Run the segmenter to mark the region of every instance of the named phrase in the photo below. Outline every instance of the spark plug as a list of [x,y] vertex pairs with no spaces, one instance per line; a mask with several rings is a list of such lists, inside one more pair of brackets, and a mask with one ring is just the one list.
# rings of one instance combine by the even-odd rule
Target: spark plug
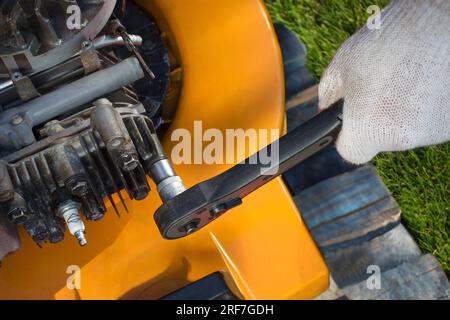
[[56,215],[63,218],[66,223],[70,233],[76,238],[81,246],[86,246],[87,242],[85,235],[85,227],[83,222],[81,219],[79,211],[80,207],[80,204],[72,200],[69,200],[59,205]]

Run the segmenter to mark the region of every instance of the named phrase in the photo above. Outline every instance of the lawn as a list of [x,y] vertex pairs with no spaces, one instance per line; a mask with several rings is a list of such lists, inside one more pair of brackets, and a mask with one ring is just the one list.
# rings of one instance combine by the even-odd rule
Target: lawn
[[[410,152],[380,155],[373,161],[385,183],[393,193],[402,210],[402,218],[405,225],[413,235],[422,250],[435,255],[442,265],[448,276],[450,276],[450,143],[440,146],[420,149]],[[390,2],[387,0],[265,0],[274,21],[284,24],[296,33],[306,46],[308,50],[308,67],[317,81],[340,45],[366,22],[369,14],[365,11],[369,6],[375,4],[382,7]]]

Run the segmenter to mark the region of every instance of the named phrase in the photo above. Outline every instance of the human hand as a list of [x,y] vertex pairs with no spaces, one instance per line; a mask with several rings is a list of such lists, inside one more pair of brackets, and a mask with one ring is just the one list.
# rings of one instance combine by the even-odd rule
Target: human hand
[[322,77],[319,89],[319,106],[322,111],[341,98],[345,98],[343,127],[337,142],[337,149],[343,158],[350,162],[357,164],[368,162],[380,152],[391,151],[402,151],[424,146],[442,143],[450,140],[450,1],[446,0],[424,1],[414,0],[398,0],[391,3],[382,13],[381,26],[380,30],[371,30],[366,26],[354,35],[340,48]]

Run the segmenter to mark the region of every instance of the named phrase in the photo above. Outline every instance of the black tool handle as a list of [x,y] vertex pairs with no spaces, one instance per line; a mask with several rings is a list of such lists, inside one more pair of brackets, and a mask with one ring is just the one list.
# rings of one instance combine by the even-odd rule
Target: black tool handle
[[[194,232],[208,224],[230,209],[241,204],[244,197],[324,148],[335,141],[342,127],[343,109],[343,101],[341,100],[302,125],[282,137],[276,142],[269,145],[248,159],[215,177],[196,185],[163,204],[156,212],[154,217],[161,233],[166,239],[173,239],[182,237]],[[266,159],[271,159],[270,165],[266,164]]]

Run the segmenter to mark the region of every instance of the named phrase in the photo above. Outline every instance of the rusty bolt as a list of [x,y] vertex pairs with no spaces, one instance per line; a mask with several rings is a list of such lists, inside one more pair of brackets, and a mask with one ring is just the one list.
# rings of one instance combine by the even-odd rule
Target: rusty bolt
[[70,188],[71,192],[73,195],[81,197],[85,195],[88,191],[88,185],[86,181],[77,181],[71,185]]
[[27,219],[27,214],[25,210],[21,208],[16,208],[15,210],[11,211],[8,215],[9,220],[14,223],[16,224],[20,224],[25,222]]

